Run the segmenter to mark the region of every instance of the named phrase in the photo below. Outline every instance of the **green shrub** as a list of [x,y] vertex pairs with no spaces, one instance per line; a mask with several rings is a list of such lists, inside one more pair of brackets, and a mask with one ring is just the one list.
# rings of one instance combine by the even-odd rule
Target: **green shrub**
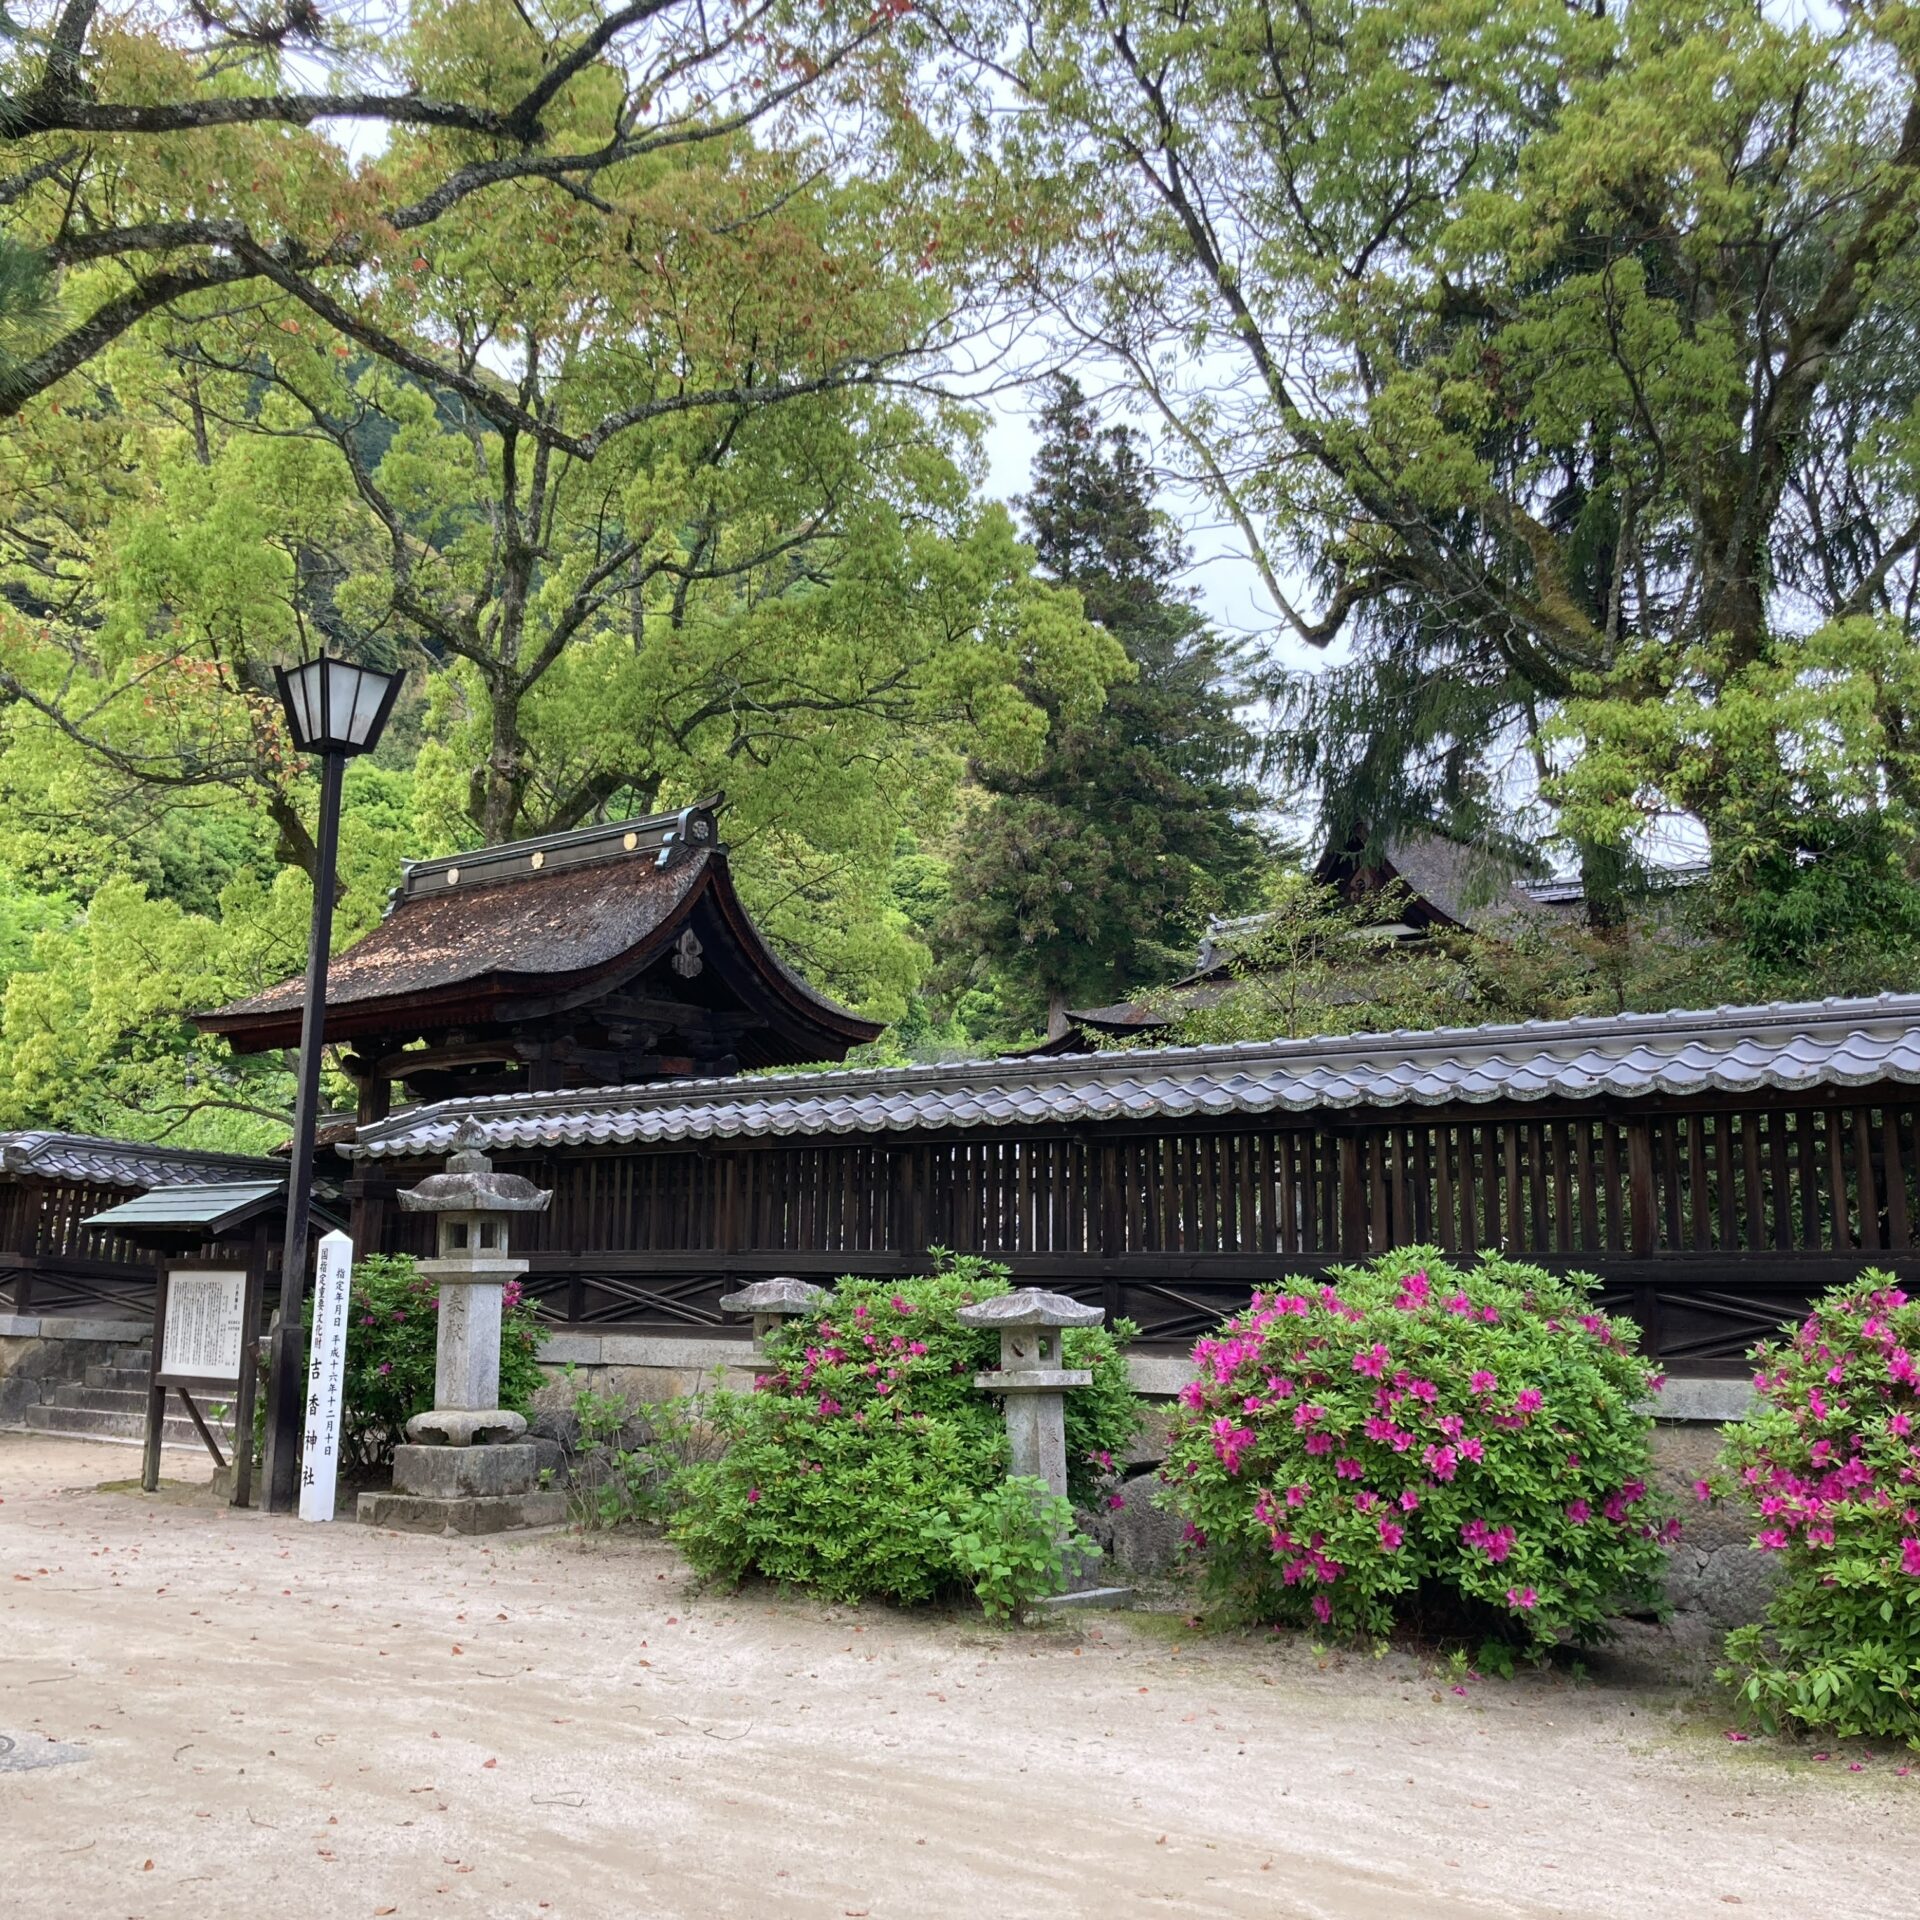
[[[1007,1475],[1007,1452],[1000,1403],[972,1386],[974,1374],[998,1366],[998,1336],[961,1326],[959,1307],[1008,1290],[1006,1271],[976,1258],[948,1258],[934,1276],[894,1282],[844,1278],[823,1308],[786,1326],[773,1352],[781,1365],[748,1395],[717,1394],[704,1409],[727,1445],[723,1458],[688,1469],[670,1533],[702,1575],[732,1584],[753,1573],[847,1601],[872,1596],[917,1603],[966,1578],[951,1547],[928,1535],[940,1515],[960,1520]],[[1126,1445],[1138,1425],[1139,1408],[1126,1380],[1121,1331],[1068,1330],[1064,1343],[1066,1364],[1094,1370],[1095,1386],[1067,1395],[1067,1447],[1077,1497],[1091,1497],[1098,1458]]]
[[1652,1382],[1627,1329],[1591,1306],[1591,1284],[1489,1256],[1470,1272],[1454,1269],[1433,1249],[1409,1249],[1263,1296],[1194,1350],[1201,1378],[1183,1393],[1164,1472],[1167,1501],[1185,1517],[1217,1597],[1244,1618],[1317,1623],[1348,1633],[1383,1634],[1410,1611],[1535,1647],[1598,1637],[1611,1611],[1657,1605],[1667,1523],[1650,1497],[1650,1418],[1636,1409]]
[[634,1403],[621,1394],[574,1382],[574,1436],[567,1488],[569,1511],[575,1525],[584,1531],[608,1530],[629,1524],[663,1525],[679,1509],[682,1480],[688,1467],[709,1456],[704,1404],[697,1394],[662,1402]]
[[1733,1687],[1743,1712],[1761,1726],[1897,1738],[1920,1744],[1920,1337],[1920,1308],[1885,1273],[1872,1273],[1825,1296],[1792,1336],[1755,1350],[1761,1406],[1727,1431],[1718,1474],[1752,1504],[1760,1521],[1755,1544],[1784,1563],[1764,1624],[1730,1633],[1720,1679]]
[[967,1581],[989,1618],[1003,1622],[1015,1618],[1039,1600],[1063,1591],[1067,1552],[1090,1553],[1096,1550],[1076,1530],[1071,1501],[1053,1494],[1044,1478],[1020,1476],[999,1481],[984,1491],[954,1500],[950,1511],[936,1515],[927,1528],[928,1540],[949,1559],[959,1575]]
[[[409,1255],[375,1255],[356,1262],[352,1273],[347,1335],[340,1462],[345,1478],[364,1478],[391,1466],[393,1449],[404,1440],[407,1419],[433,1406],[438,1295]],[[544,1379],[535,1359],[542,1339],[536,1310],[515,1281],[507,1284],[503,1305],[499,1405],[525,1414]],[[308,1293],[304,1323],[311,1339],[314,1296]]]

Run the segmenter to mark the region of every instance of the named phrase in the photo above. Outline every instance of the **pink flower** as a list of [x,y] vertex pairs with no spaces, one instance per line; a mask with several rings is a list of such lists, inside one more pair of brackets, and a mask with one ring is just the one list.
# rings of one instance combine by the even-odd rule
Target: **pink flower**
[[1127,1504],[1126,1497],[1118,1491],[1109,1496],[1108,1501],[1109,1508],[1114,1511],[1123,1510]]
[[1311,1488],[1304,1484],[1293,1484],[1287,1489],[1285,1497],[1289,1508],[1297,1508],[1305,1504],[1311,1494]]
[[1336,1461],[1335,1467],[1336,1477],[1343,1479],[1359,1479],[1364,1477],[1365,1468],[1357,1459],[1343,1456]]
[[1462,1526],[1460,1535],[1466,1543],[1484,1552],[1490,1563],[1500,1564],[1508,1557],[1515,1538],[1515,1530],[1510,1526],[1495,1528],[1484,1519],[1475,1519]]
[[1697,1479],[1693,1484],[1693,1491],[1697,1500],[1704,1503],[1710,1501],[1712,1497],[1712,1486],[1706,1479]]
[[762,1490],[756,1486],[750,1488],[746,1496],[747,1504],[752,1505],[758,1504],[762,1498]]
[[1476,1395],[1491,1393],[1497,1390],[1497,1377],[1493,1372],[1483,1369],[1472,1372],[1469,1382],[1470,1392]]
[[1424,1462],[1435,1479],[1441,1481],[1451,1481],[1455,1476],[1459,1457],[1452,1447],[1429,1445],[1423,1455]]
[[905,1315],[911,1315],[915,1310],[913,1304],[897,1293],[892,1299],[891,1304],[896,1312]]
[[1414,1488],[1408,1487],[1400,1494],[1398,1504],[1402,1510],[1409,1513],[1417,1510],[1420,1504],[1420,1495]]
[[1311,1456],[1324,1456],[1332,1451],[1335,1443],[1333,1435],[1326,1433],[1311,1433],[1305,1443],[1305,1451]]
[[1516,1410],[1523,1414],[1528,1414],[1539,1410],[1543,1402],[1543,1396],[1539,1389],[1529,1388],[1521,1391],[1516,1400]]
[[1529,1610],[1538,1606],[1538,1594],[1531,1586],[1523,1588],[1509,1587],[1506,1598],[1509,1606],[1521,1610]]
[[1253,1430],[1239,1426],[1227,1416],[1221,1416],[1213,1422],[1211,1432],[1213,1446],[1217,1456],[1229,1474],[1237,1474],[1243,1457],[1254,1444],[1256,1436]]
[[1382,1519],[1378,1524],[1378,1532],[1383,1549],[1390,1551],[1398,1549],[1404,1541],[1404,1528],[1397,1522]]
[[1568,1519],[1575,1525],[1584,1525],[1591,1519],[1591,1508],[1585,1499],[1575,1499],[1567,1504],[1565,1511]]
[[1369,1348],[1356,1353],[1352,1362],[1353,1371],[1376,1379],[1383,1373],[1389,1358],[1388,1349],[1379,1342]]
[[830,1417],[843,1411],[842,1405],[830,1396],[822,1394],[818,1403],[818,1412],[821,1417]]
[[1909,1536],[1901,1540],[1901,1571],[1910,1576],[1920,1577],[1920,1539]]
[[1331,1604],[1323,1594],[1315,1594],[1311,1603],[1312,1609],[1316,1617],[1323,1625],[1330,1622],[1332,1611]]

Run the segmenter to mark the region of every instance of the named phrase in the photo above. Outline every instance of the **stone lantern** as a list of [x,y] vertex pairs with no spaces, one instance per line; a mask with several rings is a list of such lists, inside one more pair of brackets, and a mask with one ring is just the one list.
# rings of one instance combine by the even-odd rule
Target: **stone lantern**
[[407,1421],[408,1443],[395,1448],[393,1493],[361,1495],[361,1519],[414,1530],[478,1533],[557,1522],[564,1517],[564,1495],[538,1490],[537,1448],[523,1439],[525,1418],[498,1405],[503,1297],[506,1283],[527,1272],[528,1261],[511,1255],[510,1226],[515,1215],[545,1210],[552,1196],[521,1176],[494,1173],[479,1129],[468,1121],[457,1136],[446,1170],[397,1195],[402,1210],[437,1215],[437,1255],[417,1263],[438,1294],[434,1408]]
[[829,1296],[825,1288],[791,1276],[779,1276],[743,1287],[719,1300],[721,1311],[733,1316],[752,1316],[755,1361],[759,1372],[774,1370],[776,1363],[769,1354],[768,1343],[790,1319],[808,1316]]
[[1013,1476],[1042,1478],[1056,1496],[1068,1493],[1064,1416],[1065,1392],[1092,1383],[1090,1370],[1064,1368],[1061,1335],[1066,1328],[1101,1324],[1102,1310],[1050,1291],[1028,1288],[989,1298],[958,1310],[957,1319],[968,1327],[997,1330],[1001,1337],[1001,1368],[975,1376],[975,1386],[1002,1396]]

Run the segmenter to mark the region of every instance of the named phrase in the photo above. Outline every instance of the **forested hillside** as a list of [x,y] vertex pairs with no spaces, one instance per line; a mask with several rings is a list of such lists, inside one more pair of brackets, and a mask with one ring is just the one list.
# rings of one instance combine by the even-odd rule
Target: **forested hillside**
[[[1299,873],[1326,838],[1419,826],[1584,879],[1590,925],[1549,952],[1496,942],[1307,996],[1329,1024],[1920,985],[1916,831],[1920,37],[1897,9],[1797,21],[1705,0],[1579,11],[1538,0],[1352,0],[1310,15],[1251,0],[601,6],[447,0],[370,17],[325,6],[43,4],[10,16],[0,135],[0,1122],[246,1145],[283,1131],[285,1063],[229,1060],[184,1015],[299,970],[309,901],[314,793],[273,700],[272,668],[325,645],[409,673],[388,737],[348,780],[338,940],[373,924],[403,859],[727,794],[724,826],[748,900],[782,950],[828,992],[895,1026],[882,1058],[1008,1041],[1178,972],[1209,915],[1279,904],[1281,957],[1355,951]],[[1264,571],[1275,624],[1249,639],[1208,624],[1172,505],[1217,520]],[[987,496],[981,438],[1019,371],[1042,449],[1023,500]],[[1680,917],[1643,912],[1644,869],[1677,827],[1711,869]]]

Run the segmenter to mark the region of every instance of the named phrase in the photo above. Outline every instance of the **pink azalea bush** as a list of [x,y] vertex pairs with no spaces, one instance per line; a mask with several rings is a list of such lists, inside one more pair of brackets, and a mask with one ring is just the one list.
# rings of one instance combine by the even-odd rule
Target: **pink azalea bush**
[[1463,1271],[1432,1249],[1413,1249],[1264,1294],[1194,1349],[1200,1378],[1183,1393],[1162,1478],[1217,1591],[1242,1617],[1311,1624],[1350,1634],[1383,1634],[1416,1602],[1438,1601],[1529,1646],[1599,1637],[1611,1613],[1658,1606],[1665,1544],[1675,1530],[1651,1494],[1650,1419],[1641,1407],[1657,1380],[1632,1348],[1632,1330],[1591,1305],[1592,1282],[1490,1257]]
[[1766,1622],[1730,1633],[1722,1675],[1750,1718],[1762,1726],[1920,1740],[1920,1306],[1882,1272],[1830,1292],[1789,1336],[1754,1350],[1761,1407],[1728,1429],[1714,1484],[1699,1483],[1699,1495],[1738,1494],[1753,1507],[1757,1546],[1781,1560],[1783,1577],[1771,1598]]

